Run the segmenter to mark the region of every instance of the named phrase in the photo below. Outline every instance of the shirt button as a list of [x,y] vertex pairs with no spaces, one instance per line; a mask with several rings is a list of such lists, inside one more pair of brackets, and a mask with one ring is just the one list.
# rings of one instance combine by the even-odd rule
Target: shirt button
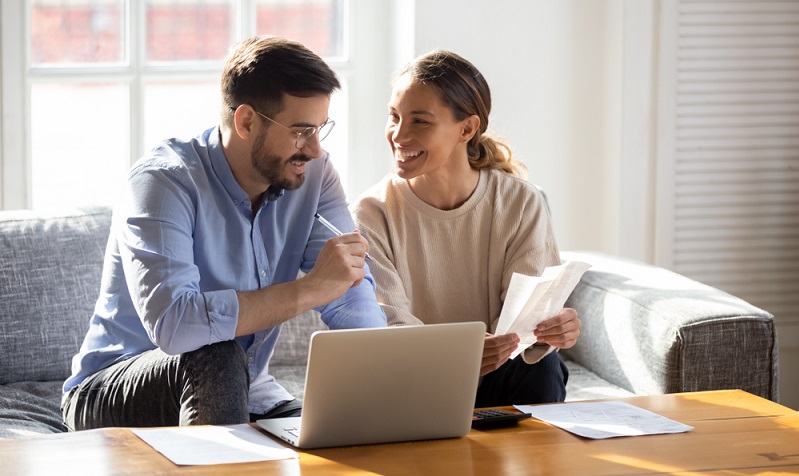
[[265,270],[261,270],[260,275],[263,277],[267,276],[266,275],[266,271]]
[[254,360],[253,357],[249,357],[248,359],[248,363],[253,363]]

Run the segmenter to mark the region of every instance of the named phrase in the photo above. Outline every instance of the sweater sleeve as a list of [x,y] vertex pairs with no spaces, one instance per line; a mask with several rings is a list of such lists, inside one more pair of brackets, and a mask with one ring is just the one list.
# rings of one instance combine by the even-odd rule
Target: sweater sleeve
[[[510,244],[502,279],[502,301],[504,301],[513,273],[519,273],[531,276],[541,276],[545,267],[560,265],[559,251],[552,230],[550,216],[542,193],[533,186],[524,187],[527,192],[523,202],[525,205],[517,232]],[[539,361],[557,348],[543,344],[533,344],[522,353],[522,357],[526,363],[533,364]],[[491,329],[496,327],[495,321]]]
[[372,258],[368,263],[369,268],[374,278],[376,286],[376,295],[379,303],[386,315],[388,325],[420,325],[425,324],[412,314],[410,301],[403,282],[394,264],[394,253],[389,232],[389,220],[383,205],[379,200],[366,196],[355,203],[352,212],[358,228],[369,243],[369,253]]

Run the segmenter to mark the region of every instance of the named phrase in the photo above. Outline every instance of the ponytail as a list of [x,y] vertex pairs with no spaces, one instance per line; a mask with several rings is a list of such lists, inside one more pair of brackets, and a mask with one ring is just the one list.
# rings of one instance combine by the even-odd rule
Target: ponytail
[[489,134],[475,134],[467,145],[467,152],[471,167],[476,170],[487,169],[496,169],[515,176],[526,179],[527,175],[527,167],[522,163],[512,158],[512,153],[509,146]]

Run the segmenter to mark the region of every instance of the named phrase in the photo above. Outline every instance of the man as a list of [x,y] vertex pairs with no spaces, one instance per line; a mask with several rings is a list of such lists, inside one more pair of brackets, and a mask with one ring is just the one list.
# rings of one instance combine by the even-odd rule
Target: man
[[145,426],[242,423],[259,418],[298,415],[302,406],[268,374],[268,366],[282,323],[310,308],[319,310],[325,323],[332,329],[386,326],[385,316],[375,299],[373,281],[363,260],[369,245],[357,231],[336,236],[313,219],[317,212],[344,231],[354,228],[339,178],[320,144],[334,124],[328,117],[330,96],[340,85],[334,73],[321,59],[299,43],[276,37],[255,37],[238,44],[229,54],[223,71],[221,124],[189,141],[167,140],[136,163],[129,174],[121,202],[115,207],[99,296],[86,338],[72,365],[73,373],[65,383],[62,410],[66,426],[72,430],[109,426]]

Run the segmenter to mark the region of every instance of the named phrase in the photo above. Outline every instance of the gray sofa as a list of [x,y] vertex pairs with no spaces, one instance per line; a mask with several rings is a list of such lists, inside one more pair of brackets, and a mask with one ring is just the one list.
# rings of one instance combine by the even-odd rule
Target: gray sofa
[[[579,344],[563,354],[572,373],[567,388],[569,400],[703,390],[739,388],[776,401],[778,386],[778,365],[775,329],[772,315],[732,296],[665,270],[604,255],[574,252],[564,254],[564,259],[588,261],[593,264],[566,304],[577,309],[584,324]],[[70,371],[70,360],[80,346],[97,296],[111,213],[106,207],[50,213],[23,211],[0,212],[0,438],[19,438],[64,431],[59,410],[62,383]],[[294,394],[302,398],[308,338],[313,331],[324,327],[312,311],[286,323],[271,366],[271,372]]]

